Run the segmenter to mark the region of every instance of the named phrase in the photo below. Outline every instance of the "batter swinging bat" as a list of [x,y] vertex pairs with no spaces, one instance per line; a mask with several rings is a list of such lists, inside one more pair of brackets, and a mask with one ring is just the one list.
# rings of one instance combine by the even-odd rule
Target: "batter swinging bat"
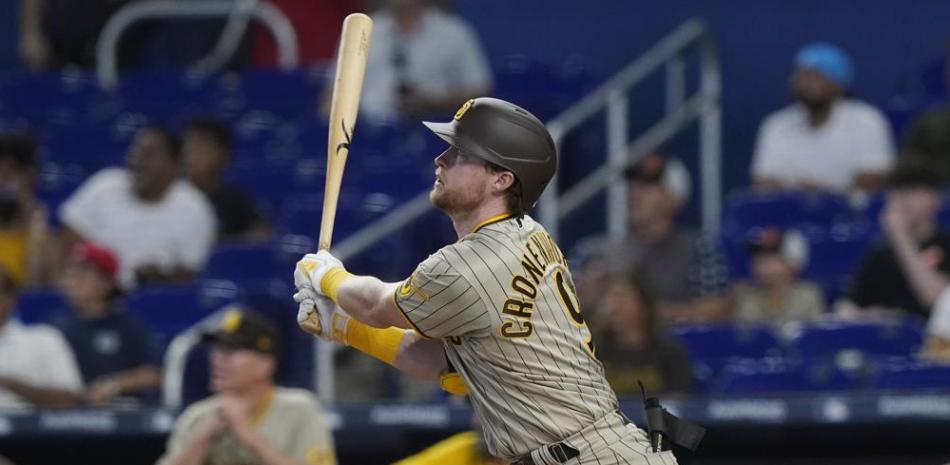
[[[330,250],[336,208],[345,164],[348,154],[357,115],[371,37],[373,22],[369,16],[361,13],[353,13],[345,18],[341,35],[334,82],[329,122],[328,159],[325,190],[319,239],[319,250]],[[315,335],[319,333],[319,321],[316,314],[311,314],[309,319],[299,325],[306,331]]]

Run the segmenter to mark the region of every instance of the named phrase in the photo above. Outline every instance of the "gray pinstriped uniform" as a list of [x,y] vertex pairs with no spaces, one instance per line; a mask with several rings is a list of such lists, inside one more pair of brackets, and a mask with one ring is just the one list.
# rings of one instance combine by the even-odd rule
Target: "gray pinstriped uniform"
[[488,222],[455,243],[442,248],[423,262],[395,293],[396,304],[419,333],[427,337],[442,339],[448,360],[465,380],[475,412],[480,418],[489,452],[512,461],[548,444],[565,441],[582,453],[565,464],[675,464],[672,454],[648,452],[646,436],[632,424],[627,424],[617,412],[617,398],[605,379],[602,365],[593,355],[590,332],[579,311],[571,276],[562,252],[539,223],[526,216],[521,219],[503,218]]

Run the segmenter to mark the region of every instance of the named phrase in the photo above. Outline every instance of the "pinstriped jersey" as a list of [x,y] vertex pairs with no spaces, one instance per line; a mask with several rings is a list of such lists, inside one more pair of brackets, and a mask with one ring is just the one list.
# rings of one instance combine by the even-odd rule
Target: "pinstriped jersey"
[[520,220],[502,217],[484,223],[472,233],[430,255],[395,292],[396,304],[419,333],[427,337],[442,339],[449,362],[465,380],[474,409],[481,420],[488,448],[493,455],[511,459],[521,456],[542,445],[562,440],[617,409],[616,397],[604,377],[602,364],[595,358],[590,332],[580,312],[570,272],[562,252],[540,224],[526,216]]

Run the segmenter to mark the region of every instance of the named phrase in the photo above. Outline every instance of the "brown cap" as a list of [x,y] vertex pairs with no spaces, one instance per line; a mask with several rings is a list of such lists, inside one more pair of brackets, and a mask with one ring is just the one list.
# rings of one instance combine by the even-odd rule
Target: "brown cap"
[[499,166],[513,173],[521,183],[522,208],[524,212],[530,211],[557,169],[557,154],[553,139],[542,122],[521,107],[500,99],[482,97],[467,101],[458,111],[452,121],[445,123],[424,122],[423,124],[444,140],[464,152]]
[[233,349],[250,350],[278,357],[281,349],[281,343],[278,330],[272,321],[260,313],[235,308],[225,312],[217,327],[213,330],[203,334],[203,340]]

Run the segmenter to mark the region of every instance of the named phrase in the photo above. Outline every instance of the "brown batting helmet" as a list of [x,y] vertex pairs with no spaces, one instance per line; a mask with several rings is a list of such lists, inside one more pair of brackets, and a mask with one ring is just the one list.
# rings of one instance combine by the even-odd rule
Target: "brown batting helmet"
[[460,108],[451,122],[445,123],[422,122],[441,138],[464,152],[492,163],[512,172],[520,182],[522,208],[524,212],[530,211],[557,169],[557,155],[553,139],[542,122],[521,107],[500,99],[482,97],[468,101]]

